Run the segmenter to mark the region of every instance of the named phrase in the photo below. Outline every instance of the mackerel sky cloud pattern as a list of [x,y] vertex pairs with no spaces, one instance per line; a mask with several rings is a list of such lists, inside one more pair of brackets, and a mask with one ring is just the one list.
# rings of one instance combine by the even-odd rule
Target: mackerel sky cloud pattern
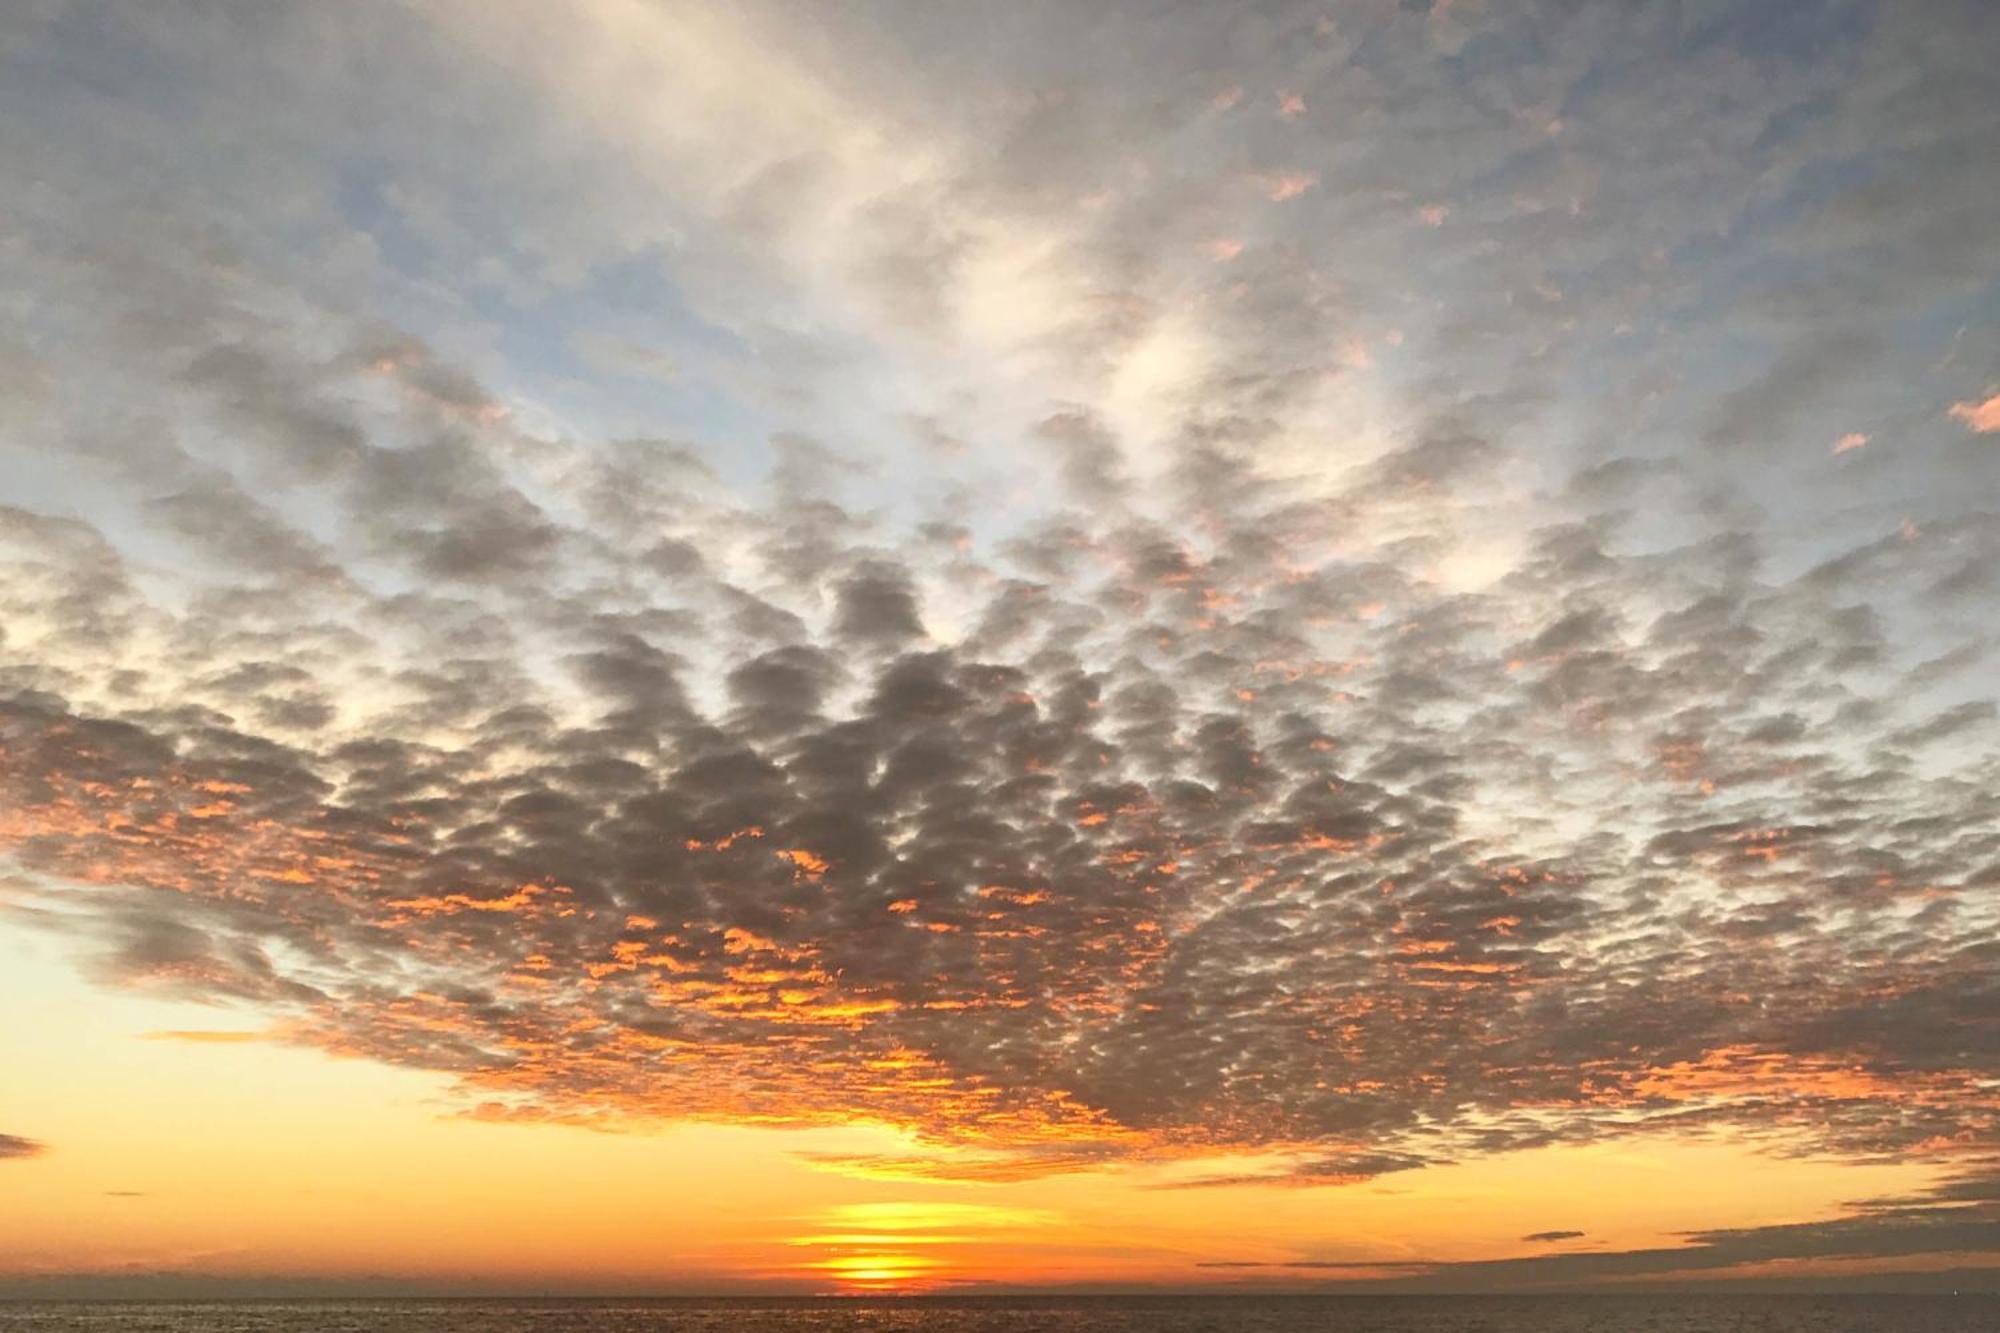
[[[521,5],[482,3],[265,9],[22,4],[1,19],[0,142],[24,184],[0,199],[0,824],[5,921],[69,938],[98,980],[242,1009],[270,1039],[453,1074],[462,1115],[585,1123],[886,1121],[961,1149],[960,1178],[1016,1179],[1195,1154],[1261,1154],[1252,1177],[1327,1188],[1510,1149],[1717,1124],[1795,1152],[1940,1163],[1958,1184],[1869,1219],[1969,1227],[1964,1248],[1991,1247],[2000,1104],[2000,584],[1998,15],[1990,5],[1486,6],[1024,7]],[[916,1157],[827,1166],[923,1175]]]

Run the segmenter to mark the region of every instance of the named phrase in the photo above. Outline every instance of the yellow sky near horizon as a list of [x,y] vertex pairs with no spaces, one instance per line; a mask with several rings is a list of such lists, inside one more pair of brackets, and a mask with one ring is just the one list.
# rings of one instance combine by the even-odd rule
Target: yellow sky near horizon
[[1938,1173],[1914,1166],[1860,1166],[1773,1155],[1727,1139],[1659,1136],[1499,1155],[1341,1186],[1164,1187],[1170,1181],[1256,1170],[1263,1158],[1144,1164],[1004,1183],[864,1178],[815,1158],[952,1153],[882,1126],[798,1130],[692,1123],[626,1133],[466,1118],[447,1078],[260,1040],[190,1040],[187,1033],[255,1032],[255,1015],[104,990],[85,981],[53,941],[19,935],[5,941],[0,1003],[16,1019],[0,1032],[0,1109],[10,1130],[47,1144],[44,1155],[6,1164],[0,1196],[0,1274],[177,1272],[203,1276],[365,1279],[530,1290],[932,1289],[963,1284],[1191,1286],[1269,1285],[1314,1276],[1309,1270],[1200,1268],[1205,1263],[1466,1261],[1537,1253],[1551,1247],[1520,1239],[1538,1230],[1583,1230],[1578,1248],[1628,1249],[1680,1243],[1677,1232],[1824,1219],[1849,1200],[1922,1190]]

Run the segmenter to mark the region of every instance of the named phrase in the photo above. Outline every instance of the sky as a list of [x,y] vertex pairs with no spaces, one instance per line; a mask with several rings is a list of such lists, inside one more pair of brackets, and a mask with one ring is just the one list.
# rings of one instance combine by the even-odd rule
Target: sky
[[0,8],[0,1085],[0,1294],[355,1292],[1474,1291],[1696,1284],[2000,1289],[2000,8],[1979,0],[976,4],[457,0],[291,5],[20,0]]

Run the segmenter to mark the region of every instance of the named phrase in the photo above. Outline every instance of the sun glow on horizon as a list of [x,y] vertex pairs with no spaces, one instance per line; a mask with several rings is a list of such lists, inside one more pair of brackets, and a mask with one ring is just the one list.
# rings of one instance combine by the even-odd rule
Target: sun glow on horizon
[[[1922,1191],[1936,1175],[1907,1165],[1863,1168],[1769,1154],[1757,1144],[1672,1136],[1531,1152],[1314,1189],[1284,1183],[1282,1156],[1224,1156],[981,1184],[984,1149],[927,1148],[939,1177],[916,1181],[829,1170],[813,1156],[837,1152],[861,1160],[911,1150],[908,1139],[876,1128],[812,1131],[689,1127],[661,1133],[594,1133],[568,1125],[495,1124],[453,1117],[447,1087],[430,1074],[389,1071],[362,1080],[354,1063],[268,1043],[159,1041],[202,1010],[131,996],[96,1003],[87,1036],[68,1023],[34,1022],[0,1037],[0,1058],[34,1090],[14,1103],[26,1126],[63,1126],[63,1147],[35,1163],[11,1163],[15,1210],[0,1217],[0,1264],[30,1272],[175,1264],[222,1275],[379,1273],[407,1282],[504,1283],[509,1266],[565,1288],[829,1290],[879,1294],[1110,1280],[1142,1287],[1271,1285],[1285,1268],[1200,1269],[1197,1262],[1287,1263],[1337,1254],[1354,1272],[1415,1257],[1447,1262],[1536,1253],[1518,1240],[1552,1215],[1586,1225],[1589,1247],[1680,1245],[1691,1228],[1807,1221],[1851,1198]],[[14,951],[0,980],[0,1002],[30,1016],[70,1012],[82,995],[60,960]],[[667,1187],[716,1199],[695,1225],[641,1238]],[[457,1235],[477,1216],[478,1248],[422,1246],[423,1263],[409,1264],[419,1237]],[[138,1095],[162,1117],[153,1132],[134,1134],[120,1098]],[[196,1152],[172,1133],[183,1122],[214,1126],[209,1149]],[[564,1216],[567,1246],[551,1248],[544,1225]],[[291,1211],[292,1198],[313,1200],[306,1215]],[[384,1169],[403,1183],[386,1195]],[[1245,1184],[1192,1184],[1226,1176]],[[966,1182],[948,1172],[962,1158]]]

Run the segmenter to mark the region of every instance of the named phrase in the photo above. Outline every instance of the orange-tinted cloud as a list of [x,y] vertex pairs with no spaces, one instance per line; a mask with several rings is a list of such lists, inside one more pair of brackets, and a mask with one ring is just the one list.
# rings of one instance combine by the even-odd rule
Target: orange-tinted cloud
[[1977,434],[2000,432],[2000,393],[1995,393],[1983,400],[1968,400],[1954,403],[1950,409],[1950,415],[1963,423]]

